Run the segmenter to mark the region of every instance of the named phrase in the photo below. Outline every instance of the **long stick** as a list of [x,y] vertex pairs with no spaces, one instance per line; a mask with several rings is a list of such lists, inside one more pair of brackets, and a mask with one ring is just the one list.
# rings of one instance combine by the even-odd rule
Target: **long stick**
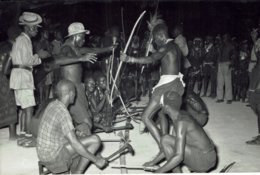
[[[129,115],[130,117],[130,115],[125,105],[121,95],[120,94],[118,95],[121,102],[125,111],[126,111],[127,115]],[[115,81],[112,75],[111,74],[111,78],[113,82],[114,84],[115,82]],[[118,87],[117,87],[115,83],[116,90],[117,89],[119,91]],[[111,105],[113,101],[112,102],[112,97],[111,100]]]
[[[146,12],[145,10],[139,17],[136,22],[132,30],[126,45],[123,53],[126,53],[128,48],[133,35],[138,23],[144,15]],[[117,80],[121,67],[123,62],[120,60],[119,66],[117,72],[116,71],[115,82],[113,84],[111,91],[111,100],[112,98],[113,93],[115,86],[115,84]]]

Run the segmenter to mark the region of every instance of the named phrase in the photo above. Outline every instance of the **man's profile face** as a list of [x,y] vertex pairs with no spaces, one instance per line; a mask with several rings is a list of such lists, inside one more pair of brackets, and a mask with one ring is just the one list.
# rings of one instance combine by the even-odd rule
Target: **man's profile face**
[[37,35],[38,31],[38,27],[36,26],[27,26],[27,30],[28,34],[32,37],[35,37]]
[[160,31],[156,32],[153,37],[154,37],[154,41],[158,47],[158,48],[162,47],[165,43],[166,38],[164,33],[161,29]]
[[85,41],[85,33],[79,33],[81,34],[77,34],[75,37],[76,44],[78,47],[82,47],[84,45]]

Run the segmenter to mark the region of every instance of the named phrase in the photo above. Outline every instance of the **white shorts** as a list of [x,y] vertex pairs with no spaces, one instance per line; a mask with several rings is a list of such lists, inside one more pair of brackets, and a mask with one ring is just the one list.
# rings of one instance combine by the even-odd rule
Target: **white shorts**
[[14,90],[16,103],[17,106],[21,106],[22,110],[23,109],[34,106],[36,105],[35,100],[34,94],[34,90],[32,89],[20,89],[18,90],[16,89]]

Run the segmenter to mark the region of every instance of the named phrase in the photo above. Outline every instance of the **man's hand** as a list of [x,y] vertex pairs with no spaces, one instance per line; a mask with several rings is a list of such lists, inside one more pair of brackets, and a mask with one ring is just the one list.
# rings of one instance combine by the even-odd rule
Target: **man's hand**
[[125,53],[121,53],[120,58],[121,61],[124,62],[129,62],[129,58]]
[[147,171],[153,171],[151,172],[155,171],[161,167],[157,165],[153,165],[155,166],[143,166],[144,170]]
[[93,63],[96,62],[97,58],[96,59],[96,54],[92,53],[89,53],[85,54],[82,58],[81,56],[80,61],[85,62],[89,62]]
[[96,161],[94,164],[100,169],[104,168],[106,165],[107,167],[108,161],[102,157],[97,156]]
[[140,134],[147,133],[146,127],[144,123],[141,121],[139,125],[139,132]]
[[39,57],[43,59],[51,56],[51,54],[46,51],[42,49],[37,52],[37,53]]
[[112,127],[106,126],[104,126],[103,129],[106,133],[109,133],[113,131]]

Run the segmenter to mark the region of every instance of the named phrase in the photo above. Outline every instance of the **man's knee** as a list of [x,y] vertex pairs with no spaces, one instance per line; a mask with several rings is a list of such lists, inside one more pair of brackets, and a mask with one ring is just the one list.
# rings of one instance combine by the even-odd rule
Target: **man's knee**
[[151,118],[153,117],[155,112],[157,112],[160,108],[160,106],[159,101],[158,103],[155,99],[151,99],[150,102],[146,108],[142,116],[142,121],[145,123],[150,122]]
[[91,137],[93,144],[94,142],[97,146],[98,144],[98,148],[101,144],[101,140],[99,136],[97,135],[92,135]]

